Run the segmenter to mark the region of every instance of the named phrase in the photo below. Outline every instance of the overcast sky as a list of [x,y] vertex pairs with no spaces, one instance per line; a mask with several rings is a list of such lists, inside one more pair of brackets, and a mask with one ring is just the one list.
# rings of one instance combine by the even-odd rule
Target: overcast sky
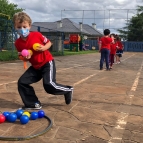
[[[114,29],[120,28],[124,26],[127,20],[127,18],[129,19],[134,15],[136,14],[136,10],[135,10],[137,5],[143,5],[143,0],[9,0],[9,2],[17,4],[19,8],[23,8],[31,17],[33,22],[52,22],[60,20],[63,18],[69,18],[73,21],[77,22],[82,22],[86,24],[92,25],[92,23],[96,23],[97,29],[100,30],[107,28]],[[123,10],[126,9],[130,9],[127,14],[127,10]]]

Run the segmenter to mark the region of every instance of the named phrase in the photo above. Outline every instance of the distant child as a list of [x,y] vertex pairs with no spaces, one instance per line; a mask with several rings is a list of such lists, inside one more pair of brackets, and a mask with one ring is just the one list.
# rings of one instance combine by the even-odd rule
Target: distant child
[[116,57],[116,63],[119,64],[121,62],[120,59],[122,57],[123,51],[123,45],[118,35],[116,39],[117,40],[117,44]]
[[114,58],[116,54],[116,50],[117,44],[115,37],[115,34],[112,34],[114,38],[114,41],[111,43],[110,48],[110,68],[111,70],[114,62]]
[[[56,83],[56,69],[54,60],[50,52],[49,53],[49,49],[51,46],[51,42],[44,36],[39,32],[29,32],[31,27],[32,22],[31,18],[27,14],[23,12],[19,12],[14,15],[13,20],[15,28],[15,29],[20,36],[15,42],[15,45],[18,52],[21,53],[23,49],[31,50],[33,53],[32,57],[30,54],[24,58],[29,61],[31,65],[19,79],[18,82],[18,90],[24,104],[23,109],[41,109],[42,107],[40,102],[37,97],[33,88],[30,84],[35,83],[43,79],[43,86],[46,92],[50,94],[57,95],[64,95],[66,104],[70,104],[72,100],[73,88],[72,86],[67,86]],[[40,45],[37,50],[37,51],[33,50],[33,44],[35,43],[39,43]]]
[[110,49],[110,45],[113,40],[113,37],[110,38],[110,30],[109,29],[105,29],[104,32],[104,36],[100,38],[99,49],[100,54],[101,52],[100,65],[100,70],[103,70],[103,66],[104,60],[105,58],[106,66],[106,70],[110,70],[109,67],[109,61]]

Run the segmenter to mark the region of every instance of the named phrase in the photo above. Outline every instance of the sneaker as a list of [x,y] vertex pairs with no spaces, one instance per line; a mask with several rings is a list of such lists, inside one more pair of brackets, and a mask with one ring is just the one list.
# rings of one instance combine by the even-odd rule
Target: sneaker
[[100,68],[100,70],[103,70],[103,68]]
[[65,100],[65,102],[67,105],[71,103],[72,102],[73,92],[73,88],[71,86],[71,91],[67,92],[69,93],[64,94]]
[[39,103],[35,103],[35,105],[28,106],[24,106],[20,109],[27,110],[34,110],[34,109],[38,110],[42,108],[41,104]]

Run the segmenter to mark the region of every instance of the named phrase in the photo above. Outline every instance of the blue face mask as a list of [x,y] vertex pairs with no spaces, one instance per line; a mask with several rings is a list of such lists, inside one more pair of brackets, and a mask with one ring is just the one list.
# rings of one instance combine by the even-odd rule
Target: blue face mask
[[22,35],[23,37],[27,37],[28,36],[30,32],[29,33],[29,29],[23,28],[17,30],[18,34]]

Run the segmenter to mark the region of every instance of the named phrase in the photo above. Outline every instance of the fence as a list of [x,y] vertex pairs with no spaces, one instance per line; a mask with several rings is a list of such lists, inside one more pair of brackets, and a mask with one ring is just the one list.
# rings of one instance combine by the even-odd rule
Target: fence
[[97,40],[92,40],[88,39],[84,41],[84,48],[91,50],[92,50],[92,49],[94,46],[97,51],[99,49],[98,42]]
[[[40,32],[45,36],[52,42],[52,46],[51,46],[50,50],[53,55],[63,55],[64,45],[63,46],[64,37],[64,33],[57,31],[52,30],[47,28],[45,28],[38,26],[34,26],[32,25],[31,31],[38,31]],[[7,29],[6,27],[2,27],[3,31],[1,29],[0,32],[0,51],[6,50],[7,51],[11,52],[12,55],[14,50],[15,52],[15,48],[14,43],[17,38],[18,35],[17,34],[14,29],[13,25],[8,24],[10,25],[5,25],[9,28]]]
[[[143,52],[143,42],[139,42],[129,41],[124,41],[122,42],[124,46],[124,51],[133,52]],[[85,43],[84,41],[86,48],[88,48],[90,50],[93,48],[91,47],[95,47],[97,51],[99,49],[98,42],[97,40],[93,40],[87,39],[86,41],[85,39]]]
[[32,25],[31,31],[38,31],[40,32],[52,42],[52,47],[51,45],[50,52],[54,55],[63,55],[64,53],[64,33],[62,32],[51,29],[36,25]]
[[3,33],[5,32],[0,32],[0,50],[9,50],[10,51],[15,50],[14,44],[15,38],[15,34],[11,32],[7,32]]
[[7,50],[12,50],[10,51],[14,50],[14,42],[16,37],[15,36],[14,28],[11,20],[7,20],[7,19],[0,18],[0,51],[4,50],[2,49]]
[[126,42],[122,42],[124,46],[124,51],[137,52],[143,52],[143,42],[138,42],[128,41],[124,41]]
[[96,23],[97,29],[100,31],[102,31],[107,28],[110,29],[111,29],[112,33],[118,33],[118,29],[122,29],[129,21],[132,17],[137,15],[137,9],[127,9],[121,8],[108,9],[105,5],[104,10],[100,8],[99,10],[92,9],[88,10],[87,9],[79,10],[73,9],[75,10],[61,10],[61,20],[65,18],[76,21],[77,23],[82,22],[83,24],[87,24]]
[[[65,47],[64,42],[64,33],[59,31],[57,31],[50,29],[37,26],[32,26],[32,30],[30,31],[38,31],[40,32],[49,39],[52,43],[52,47],[50,49],[53,55],[63,55],[64,53],[64,47],[69,49],[69,47],[67,44]],[[13,51],[15,49],[14,44],[15,38],[16,40],[16,35],[13,29],[11,27],[11,30],[0,32],[0,50],[3,49]],[[135,52],[143,52],[143,42],[137,42],[123,41],[124,49],[124,51]],[[91,50],[93,49],[93,47],[97,50],[99,49],[98,42],[97,40],[86,39],[84,42],[84,44],[83,48]]]

